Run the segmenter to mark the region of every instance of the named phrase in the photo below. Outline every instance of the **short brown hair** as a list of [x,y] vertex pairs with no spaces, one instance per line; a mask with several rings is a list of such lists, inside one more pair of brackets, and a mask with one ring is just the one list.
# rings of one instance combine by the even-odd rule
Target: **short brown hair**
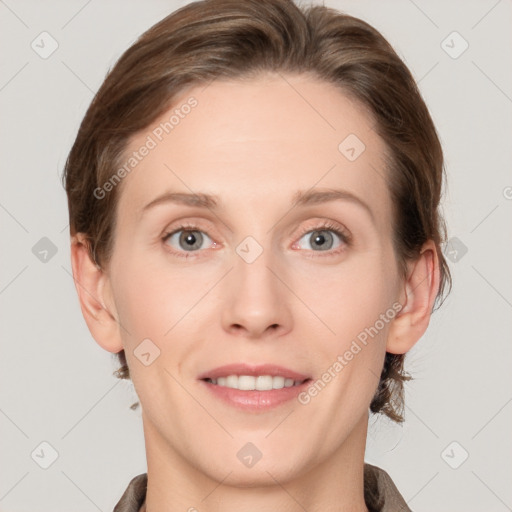
[[[438,211],[444,174],[442,148],[429,112],[409,70],[383,36],[366,22],[323,6],[298,7],[290,0],[205,0],[188,4],[160,21],[143,34],[120,58],[96,94],[84,118],[66,163],[63,178],[68,197],[70,233],[85,233],[91,259],[101,266],[108,262],[111,255],[120,187],[115,187],[99,201],[94,192],[112,176],[123,160],[123,153],[131,138],[169,109],[174,98],[184,87],[209,82],[217,78],[237,79],[250,78],[264,72],[307,73],[339,87],[340,91],[354,99],[372,116],[376,131],[385,143],[388,153],[389,188],[393,205],[393,244],[401,273],[405,278],[407,260],[417,257],[423,244],[430,238],[435,242],[440,264],[440,288],[435,300],[438,308],[442,302],[445,284],[451,281],[450,271],[441,249],[446,230],[444,220]],[[379,385],[370,406],[372,412],[381,412],[397,422],[403,421],[403,382],[411,377],[404,372],[404,355],[386,354]],[[117,353],[122,366],[116,373],[119,378],[130,378],[125,352]]]

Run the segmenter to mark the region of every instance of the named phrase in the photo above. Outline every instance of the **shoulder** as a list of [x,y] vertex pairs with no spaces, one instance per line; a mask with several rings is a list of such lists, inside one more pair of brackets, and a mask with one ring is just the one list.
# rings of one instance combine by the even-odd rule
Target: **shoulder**
[[371,464],[365,463],[364,468],[364,491],[366,504],[370,512],[412,512],[388,473],[384,470]]
[[147,487],[147,473],[142,473],[131,479],[121,498],[113,510],[113,512],[138,512],[145,500]]

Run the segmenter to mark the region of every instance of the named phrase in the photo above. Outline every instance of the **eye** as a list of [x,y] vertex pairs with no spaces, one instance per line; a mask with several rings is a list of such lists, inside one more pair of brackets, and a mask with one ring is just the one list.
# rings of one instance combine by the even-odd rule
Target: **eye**
[[293,248],[311,250],[315,252],[325,252],[330,251],[330,254],[339,252],[345,249],[350,244],[350,236],[342,230],[331,224],[325,224],[312,230],[310,229],[304,233],[299,241],[294,244]]
[[183,256],[187,257],[189,255],[179,254],[185,252],[196,252],[216,245],[207,234],[193,226],[179,226],[178,228],[167,234],[163,237],[164,242],[172,247],[177,255]]
[[[351,243],[351,235],[343,229],[331,223],[327,222],[313,229],[303,230],[300,240],[292,246],[295,249],[302,249],[311,250],[314,252],[325,252],[329,255],[336,254],[345,250]],[[209,248],[215,248],[218,244],[211,239],[207,234],[196,226],[195,225],[182,225],[165,234],[162,239],[166,245],[171,246],[171,251],[175,256],[188,258],[193,256],[197,253]],[[304,245],[303,239],[310,245],[311,249]]]

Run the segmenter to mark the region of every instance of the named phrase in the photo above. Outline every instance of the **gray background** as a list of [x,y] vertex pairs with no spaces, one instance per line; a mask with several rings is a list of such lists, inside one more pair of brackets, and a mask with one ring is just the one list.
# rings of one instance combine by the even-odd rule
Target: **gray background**
[[[95,344],[82,318],[71,275],[66,199],[59,179],[81,118],[108,70],[135,38],[157,21],[186,2],[158,1],[0,1],[0,49],[1,166],[0,217],[2,232],[2,263],[0,267],[1,344],[0,405],[0,511],[110,511],[134,475],[147,471],[140,411],[129,407],[137,398],[131,383],[113,378],[114,357]],[[441,309],[434,314],[428,332],[407,356],[407,368],[416,379],[407,385],[405,426],[399,427],[377,418],[371,420],[366,460],[387,470],[414,511],[512,511],[512,439],[511,310],[512,306],[510,213],[512,206],[511,145],[512,77],[511,66],[511,0],[451,1],[331,1],[327,4],[369,21],[389,39],[415,75],[440,133],[446,156],[448,186],[443,203],[452,242],[448,248],[455,288]],[[56,51],[44,60],[30,45],[45,30],[59,43]],[[47,470],[39,466],[51,462],[51,448],[39,445],[46,440],[59,455]],[[451,32],[456,31],[470,46],[460,56],[464,41]],[[45,51],[52,47],[46,38]]]

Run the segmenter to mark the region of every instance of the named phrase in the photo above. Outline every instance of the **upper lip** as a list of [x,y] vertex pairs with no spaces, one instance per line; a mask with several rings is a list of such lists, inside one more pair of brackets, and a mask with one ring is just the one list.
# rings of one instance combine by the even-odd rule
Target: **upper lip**
[[224,365],[204,372],[199,375],[197,379],[214,379],[231,375],[238,375],[261,376],[265,375],[274,376],[281,376],[292,379],[295,381],[303,381],[310,378],[308,375],[300,373],[279,365],[271,364],[256,364],[234,363],[232,364]]

